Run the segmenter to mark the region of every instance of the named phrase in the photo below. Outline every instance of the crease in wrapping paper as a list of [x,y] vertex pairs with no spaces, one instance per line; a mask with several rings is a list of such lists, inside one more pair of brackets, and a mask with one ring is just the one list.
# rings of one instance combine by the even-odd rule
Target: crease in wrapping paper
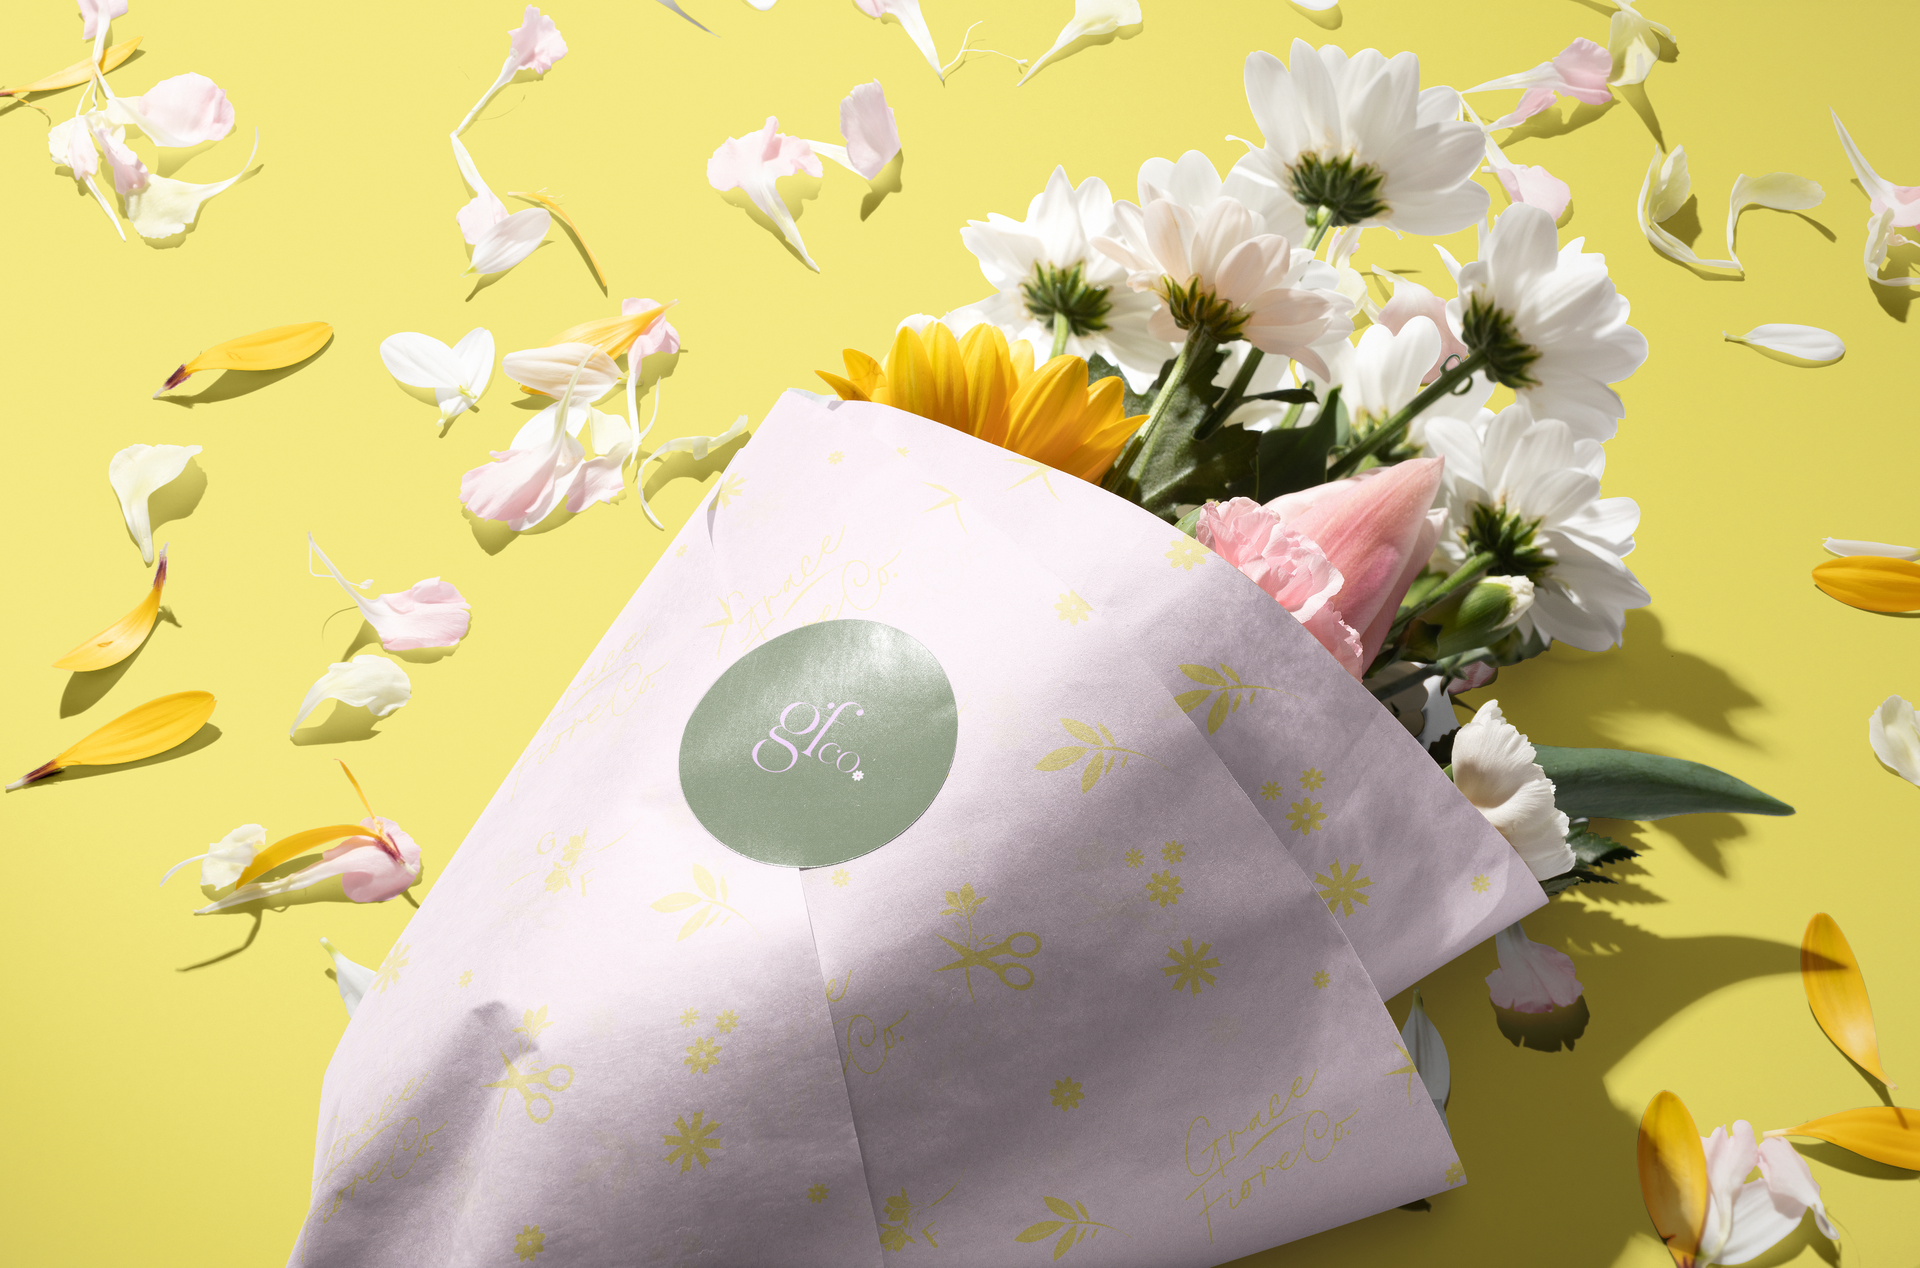
[[[1337,782],[1377,707],[1363,692],[1318,704],[1325,827],[1369,848],[1341,892],[1368,898],[1339,916],[1192,722],[1096,584],[1074,582],[1090,620],[1051,571],[995,528],[983,495],[928,488],[968,468],[915,466],[946,429],[888,413],[877,427],[789,395],[732,465],[568,688],[386,960],[328,1069],[311,1204],[290,1263],[859,1264],[936,1247],[958,1263],[1213,1264],[1454,1186],[1465,1176],[1347,933],[1400,850],[1435,847],[1429,825],[1391,817]],[[683,724],[721,673],[783,633],[836,617],[886,622],[930,648],[951,680],[961,719],[951,775],[926,812],[890,844],[834,867],[797,871],[756,863],[708,836],[682,797],[675,764]],[[1111,737],[1113,765],[1036,770],[1043,755],[1076,742],[1063,717]],[[1296,697],[1321,700],[1312,655],[1333,663],[1311,640],[1275,654]],[[1384,762],[1403,784],[1418,766]]]

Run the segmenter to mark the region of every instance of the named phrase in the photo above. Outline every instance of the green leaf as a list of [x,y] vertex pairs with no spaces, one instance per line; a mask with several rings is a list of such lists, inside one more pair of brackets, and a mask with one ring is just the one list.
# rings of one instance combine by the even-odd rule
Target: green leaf
[[1541,881],[1542,888],[1550,897],[1580,884],[1605,884],[1618,883],[1614,878],[1592,870],[1598,866],[1638,857],[1638,852],[1590,830],[1585,819],[1574,819],[1566,839],[1576,858],[1576,866],[1567,872]]
[[1697,813],[1794,814],[1792,807],[1715,768],[1680,759],[1623,750],[1536,746],[1536,761],[1554,782],[1556,806],[1569,816],[1645,820]]
[[1283,494],[1325,483],[1328,453],[1336,438],[1339,419],[1345,411],[1334,392],[1312,424],[1304,428],[1278,428],[1259,434],[1256,455],[1255,490],[1250,496],[1263,503]]
[[1073,1221],[1076,1217],[1075,1212],[1070,1204],[1063,1200],[1057,1198],[1043,1196],[1043,1201],[1054,1214],[1061,1216],[1064,1220]]
[[[1177,521],[1187,508],[1211,499],[1224,500],[1236,496],[1252,496],[1255,488],[1255,456],[1260,436],[1237,426],[1221,428],[1202,442],[1193,440],[1193,429],[1205,418],[1221,389],[1214,381],[1226,353],[1216,348],[1202,363],[1194,365],[1185,376],[1158,424],[1161,434],[1150,461],[1143,461],[1144,451],[1120,455],[1130,466],[1110,477],[1106,487],[1170,522]],[[1165,381],[1168,367],[1164,367],[1155,388]]]
[[1222,690],[1209,713],[1207,721],[1208,731],[1210,735],[1216,732],[1224,721],[1228,713],[1229,693]]
[[1189,712],[1207,699],[1213,690],[1206,688],[1180,693],[1174,699],[1177,706],[1184,712]]
[[[1090,791],[1097,782],[1103,773],[1103,754],[1096,751],[1088,765],[1084,768],[1082,776],[1082,790],[1083,794]],[[1110,763],[1111,758],[1105,760]]]
[[[1089,377],[1089,387],[1106,377],[1117,377],[1122,379],[1124,394],[1124,415],[1130,417],[1148,414],[1151,407],[1151,393],[1144,395],[1134,392],[1117,366],[1098,354],[1088,359]],[[1163,382],[1172,362],[1171,357],[1162,365],[1158,382]]]
[[1205,508],[1203,504],[1195,506],[1178,520],[1175,525],[1178,531],[1191,538],[1197,538],[1197,526]]
[[1071,719],[1060,718],[1063,727],[1071,736],[1085,744],[1099,746],[1101,742],[1098,733],[1088,725]]
[[1227,680],[1207,666],[1194,664],[1183,664],[1178,666],[1184,674],[1194,681],[1216,687],[1224,687],[1228,685]]
[[671,894],[651,904],[653,909],[665,913],[670,913],[682,910],[703,900],[696,894],[680,892]]
[[1083,747],[1070,746],[1054,750],[1041,759],[1036,765],[1035,769],[1045,771],[1054,771],[1063,769],[1079,760],[1088,751]]
[[1062,1225],[1060,1221],[1047,1221],[1034,1224],[1014,1236],[1017,1242],[1029,1243],[1045,1239],[1061,1229]]

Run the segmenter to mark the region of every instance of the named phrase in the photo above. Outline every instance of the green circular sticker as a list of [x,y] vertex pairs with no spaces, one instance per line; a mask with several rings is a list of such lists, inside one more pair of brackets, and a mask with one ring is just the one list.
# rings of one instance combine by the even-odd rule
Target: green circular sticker
[[721,675],[694,710],[684,730],[679,761],[682,790],[693,813],[718,841],[745,856],[778,866],[815,867],[843,862],[877,849],[906,831],[932,803],[949,775],[957,740],[957,708],[951,685],[937,660],[921,642],[891,626],[868,620],[831,620],[786,633],[749,652]]

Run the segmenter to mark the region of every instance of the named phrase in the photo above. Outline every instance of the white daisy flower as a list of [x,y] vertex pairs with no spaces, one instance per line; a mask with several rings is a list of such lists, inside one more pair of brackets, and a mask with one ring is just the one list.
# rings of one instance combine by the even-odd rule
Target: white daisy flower
[[1496,700],[1489,700],[1455,733],[1451,761],[1453,778],[1459,790],[1508,841],[1539,881],[1571,871],[1577,861],[1566,840],[1570,820],[1555,805],[1555,787],[1536,761],[1536,752],[1527,737],[1506,720]]
[[1493,555],[1489,574],[1527,577],[1534,585],[1534,600],[1515,627],[1523,640],[1534,634],[1591,651],[1605,650],[1621,641],[1626,610],[1647,605],[1650,597],[1622,560],[1632,551],[1640,512],[1633,499],[1599,497],[1605,455],[1599,442],[1576,437],[1564,421],[1533,418],[1524,405],[1516,403],[1496,416],[1484,411],[1478,421],[1433,418],[1426,429],[1429,448],[1446,460],[1444,486],[1449,521],[1438,550],[1455,566],[1480,553]]
[[1627,324],[1630,305],[1615,289],[1601,255],[1582,251],[1583,238],[1559,248],[1553,217],[1539,207],[1518,203],[1501,214],[1490,231],[1481,231],[1481,259],[1460,267],[1456,277],[1459,295],[1447,305],[1448,320],[1470,352],[1496,381],[1512,388],[1537,416],[1563,420],[1575,438],[1600,441],[1612,438],[1625,409],[1610,385],[1630,377],[1647,358],[1647,339]]
[[1155,298],[1128,288],[1124,268],[1089,245],[1093,238],[1117,233],[1113,200],[1103,180],[1089,179],[1074,187],[1062,166],[1056,168],[1042,193],[1033,199],[1024,222],[992,212],[986,221],[971,221],[960,235],[996,293],[948,314],[941,320],[959,335],[983,322],[999,328],[1010,342],[1025,339],[1043,359],[1055,344],[1056,314],[1065,320],[1069,333],[1061,352],[1088,359],[1097,354],[1119,367],[1135,391],[1145,391],[1175,349],[1147,332]]
[[1352,56],[1331,45],[1316,51],[1303,40],[1293,42],[1291,69],[1263,51],[1249,54],[1244,68],[1247,99],[1266,144],[1242,158],[1235,168],[1294,203],[1308,224],[1382,226],[1426,236],[1448,235],[1486,216],[1488,192],[1473,179],[1484,154],[1485,137],[1478,125],[1458,119],[1459,94],[1450,88],[1419,89],[1418,57],[1406,52],[1389,59],[1371,48]]

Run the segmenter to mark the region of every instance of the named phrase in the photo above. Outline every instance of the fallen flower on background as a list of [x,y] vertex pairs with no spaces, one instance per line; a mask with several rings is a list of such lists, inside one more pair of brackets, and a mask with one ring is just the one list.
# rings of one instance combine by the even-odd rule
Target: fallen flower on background
[[[574,514],[596,501],[612,501],[624,488],[624,465],[633,450],[633,433],[611,416],[574,403],[575,394],[590,365],[596,368],[591,396],[598,397],[617,379],[617,368],[608,356],[588,344],[573,344],[579,355],[558,401],[540,412],[521,429],[507,450],[490,452],[492,460],[463,474],[460,497],[467,509],[479,518],[504,522],[513,531],[525,531],[541,522],[563,504]],[[513,353],[504,364],[516,378],[523,372],[542,382],[547,364],[531,355],[517,370]],[[594,423],[593,435],[599,455],[590,461],[575,434],[589,421]],[[533,353],[554,353],[556,349],[537,349]],[[607,447],[598,446],[603,430]]]
[[588,342],[559,342],[552,346],[509,352],[503,360],[502,367],[508,377],[529,393],[559,397],[572,385],[575,398],[574,409],[581,409],[604,396],[620,379],[620,369],[610,354]]
[[854,0],[856,7],[865,14],[883,22],[890,17],[900,24],[922,53],[937,75],[944,82],[944,71],[933,40],[920,7],[920,0]]
[[190,461],[203,450],[200,446],[154,445],[136,444],[119,451],[110,459],[108,475],[110,484],[119,498],[124,520],[130,533],[141,550],[144,564],[154,564],[149,503],[152,494],[181,475]]
[[218,890],[234,885],[241,875],[266,844],[264,828],[258,824],[243,824],[230,832],[221,841],[211,844],[205,852],[184,859],[169,868],[158,884],[162,887],[181,869],[193,862],[201,862],[200,885]]
[[1685,265],[1720,269],[1741,270],[1738,260],[1702,259],[1687,245],[1661,227],[1660,223],[1678,214],[1690,197],[1690,180],[1684,146],[1677,146],[1663,158],[1661,147],[1657,144],[1641,189],[1636,210],[1640,227],[1650,244],[1662,254]]
[[[1840,1236],[1828,1217],[1808,1165],[1787,1141],[1776,1136],[1757,1142],[1751,1123],[1738,1119],[1731,1128],[1719,1127],[1701,1141],[1709,1189],[1697,1264],[1742,1265],[1772,1248],[1797,1229],[1809,1207],[1813,1210],[1818,1229],[1831,1241]],[[1747,1182],[1746,1178],[1757,1166],[1761,1177]]]
[[1908,558],[1862,553],[1822,562],[1813,568],[1812,577],[1816,587],[1831,597],[1849,606],[1872,612],[1896,613],[1920,610],[1920,564]]
[[1845,344],[1837,335],[1817,327],[1793,324],[1765,324],[1754,328],[1743,335],[1733,335],[1723,330],[1723,340],[1766,349],[1811,362],[1830,363],[1845,355]]
[[[33,93],[51,92],[85,84],[92,78],[95,64],[90,58],[75,63],[28,83],[12,88],[0,89],[0,99],[20,97]],[[98,64],[101,74],[109,73],[127,60],[137,49],[144,37],[138,36],[105,50]]]
[[375,972],[351,960],[339,951],[326,937],[322,936],[319,941],[330,957],[335,968],[336,986],[350,1019],[375,979]]
[[1505,719],[1496,699],[1487,701],[1455,734],[1452,756],[1452,775],[1457,788],[1508,841],[1538,881],[1564,874],[1575,866],[1575,855],[1567,843],[1568,817],[1555,806],[1555,786],[1535,760],[1537,754],[1530,741]]
[[1525,90],[1515,110],[1485,126],[1490,130],[1511,127],[1552,106],[1556,94],[1568,96],[1587,104],[1603,104],[1611,100],[1612,94],[1607,82],[1614,60],[1606,49],[1585,38],[1577,38],[1552,59],[1531,69],[1486,82],[1462,91],[1466,94],[1517,88]]
[[356,587],[343,576],[308,533],[309,547],[372,625],[384,650],[397,651],[455,646],[469,632],[470,605],[454,586],[436,576],[415,583],[409,590],[364,598],[358,591],[371,586]]
[[1914,238],[1894,233],[1894,229],[1920,227],[1920,187],[1899,187],[1879,176],[1861,153],[1835,111],[1830,111],[1843,148],[1859,182],[1870,201],[1870,215],[1863,264],[1869,279],[1878,284],[1890,286],[1912,286],[1920,283],[1920,277],[1882,278],[1878,275],[1894,239],[1912,242]]
[[1570,957],[1559,951],[1527,939],[1520,923],[1516,923],[1496,933],[1494,940],[1500,967],[1485,978],[1493,1005],[1519,1012],[1536,1014],[1571,1005],[1579,999],[1584,991]]
[[129,0],[76,0],[83,19],[82,39],[95,40],[106,34],[113,18],[127,15],[129,8]]
[[316,321],[271,328],[228,340],[203,351],[177,368],[153,395],[156,399],[182,383],[193,374],[212,369],[260,372],[295,365],[317,354],[331,341],[333,330],[329,323]]
[[526,208],[510,215],[479,174],[464,144],[455,136],[450,138],[463,177],[476,194],[455,216],[466,242],[474,248],[467,272],[484,276],[506,271],[526,258],[543,242],[551,223],[551,214],[543,207]]
[[1703,1141],[1686,1106],[1670,1092],[1662,1091],[1651,1100],[1640,1122],[1637,1141],[1638,1177],[1645,1205],[1657,1236],[1671,1253],[1677,1268],[1693,1268],[1705,1262],[1700,1258],[1701,1242],[1706,1229],[1711,1190]]
[[1613,0],[1617,10],[1610,18],[1608,49],[1611,65],[1616,68],[1610,80],[1612,84],[1625,86],[1643,83],[1659,60],[1661,38],[1674,44],[1670,28],[1645,18],[1634,9],[1635,0]]
[[[711,451],[720,449],[747,432],[748,416],[742,413],[727,430],[718,435],[686,436],[667,441],[643,459],[636,469],[635,480],[643,510],[656,527],[665,527],[652,511],[646,499],[644,485],[644,467],[648,463],[672,453],[686,452],[697,462],[705,461]],[[635,447],[646,433],[642,430],[635,439]],[[629,399],[630,414],[635,412],[631,393]],[[651,419],[646,427],[649,432],[653,424]]]
[[840,104],[840,128],[845,146],[812,141],[806,142],[816,154],[828,158],[871,181],[877,178],[900,152],[901,147],[893,110],[887,103],[882,86],[877,79],[854,87]]
[[1142,12],[1137,0],[1074,0],[1074,12],[1049,49],[1031,64],[1016,85],[1021,86],[1058,53],[1079,39],[1096,36],[1113,34],[1126,27],[1142,23]]
[[[1894,1091],[1898,1086],[1886,1074],[1880,1062],[1875,1024],[1864,978],[1848,942],[1835,921],[1824,912],[1813,916],[1802,938],[1800,962],[1803,984],[1815,1019],[1834,1045],[1859,1067]],[[1912,706],[1906,707],[1908,729],[1912,728]]]
[[6,786],[6,791],[15,790],[67,768],[82,765],[105,766],[138,761],[167,751],[189,740],[204,726],[214,711],[216,700],[209,692],[191,691],[162,696],[139,706],[81,739],[51,760]]
[[568,47],[552,18],[544,16],[538,6],[526,5],[521,26],[509,30],[510,50],[496,79],[483,94],[454,131],[456,137],[467,128],[485,105],[522,70],[531,70],[542,76],[556,63],[568,54]]
[[1833,1114],[1790,1128],[1767,1130],[1764,1137],[1808,1136],[1834,1144],[1868,1159],[1911,1171],[1920,1170],[1920,1111],[1903,1107],[1873,1106]]
[[1920,560],[1920,550],[1912,547],[1858,540],[1842,539],[1829,537],[1823,540],[1823,548],[1835,555],[1843,557],[1860,556],[1878,556],[1911,560]]
[[416,332],[402,332],[390,336],[380,343],[380,357],[391,375],[405,385],[434,391],[443,424],[477,404],[490,382],[495,353],[494,338],[488,329],[478,326],[466,333],[452,349],[439,340]]
[[[819,272],[819,267],[808,254],[793,218],[774,184],[779,177],[803,173],[816,177],[823,175],[822,164],[807,141],[777,132],[778,119],[770,115],[760,131],[724,141],[715,151],[707,164],[707,179],[714,189],[723,193],[740,188],[777,227],[810,268]],[[910,0],[917,15],[917,0]]]
[[1819,184],[1790,172],[1773,172],[1757,177],[1750,177],[1743,173],[1737,176],[1730,195],[1726,231],[1729,257],[1740,267],[1735,250],[1737,221],[1747,206],[1760,206],[1777,211],[1803,211],[1819,205],[1824,200],[1824,190]]
[[544,190],[536,191],[508,191],[510,196],[534,202],[560,218],[581,246],[596,280],[604,291],[607,286],[607,280],[594,252],[586,242],[577,225],[556,196],[548,195]]
[[258,129],[248,158],[234,175],[224,180],[208,184],[196,184],[157,175],[150,176],[144,190],[126,196],[125,203],[129,220],[142,237],[149,240],[166,238],[183,232],[196,221],[200,209],[206,201],[223,192],[241,179],[249,169],[257,155]]
[[333,663],[307,692],[289,729],[290,738],[322,700],[332,698],[351,706],[366,707],[375,719],[384,718],[408,702],[411,693],[410,682],[404,670],[395,662],[373,654],[355,656],[350,662]]
[[56,668],[79,672],[97,671],[119,663],[140,647],[157,620],[162,592],[167,576],[167,549],[163,546],[159,554],[157,567],[149,592],[138,605],[110,627],[79,645],[52,665]]
[[1439,1033],[1424,1008],[1421,993],[1417,987],[1413,991],[1411,1007],[1407,1019],[1400,1032],[1402,1041],[1426,1091],[1446,1126],[1446,1105],[1450,1096],[1450,1063],[1446,1049]]
[[[417,880],[421,871],[420,849],[395,822],[372,814],[357,825],[336,825],[297,834],[259,852],[232,892],[193,912],[197,915],[210,914],[259,899],[277,897],[306,888],[335,876],[341,877],[345,897],[354,902],[383,902],[399,895]],[[340,844],[327,849],[318,861],[292,874],[269,882],[252,879],[291,859],[300,856],[328,840],[340,840]]]
[[588,345],[612,359],[635,350],[641,358],[656,352],[678,352],[680,347],[678,332],[661,318],[666,310],[676,305],[677,300],[661,303],[645,298],[629,298],[622,302],[621,316],[594,319],[570,327],[551,338],[546,348],[513,354],[521,358],[532,358],[573,344],[572,357],[549,378],[554,390],[520,382],[525,390],[551,395],[563,385],[579,356],[578,345]]

